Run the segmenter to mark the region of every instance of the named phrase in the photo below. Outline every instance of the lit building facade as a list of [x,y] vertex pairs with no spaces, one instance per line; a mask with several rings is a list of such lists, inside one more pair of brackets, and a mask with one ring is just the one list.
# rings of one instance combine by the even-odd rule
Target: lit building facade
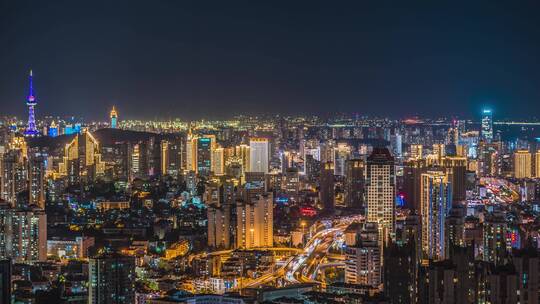
[[335,205],[335,192],[334,169],[334,164],[331,162],[326,162],[321,165],[320,179],[319,186],[319,199],[323,207],[323,210],[327,212],[333,212]]
[[375,148],[367,160],[366,171],[366,186],[367,222],[374,222],[378,224],[380,245],[383,241],[388,241],[390,235],[393,235],[395,231],[395,173],[394,160],[387,148]]
[[251,138],[249,142],[250,161],[250,165],[249,172],[262,172],[267,174],[269,169],[268,163],[269,159],[269,142],[267,138]]
[[231,248],[231,208],[230,204],[226,204],[220,205],[216,204],[212,204],[207,207],[207,215],[208,221],[207,230],[208,228],[207,234],[208,246],[212,248],[227,249]]
[[105,166],[101,159],[101,153],[98,141],[93,136],[88,130],[83,130],[82,134],[76,134],[72,141],[65,145],[63,162],[59,163],[58,174],[60,176],[67,176],[69,183],[77,183],[86,180],[93,180],[95,177],[104,174]]
[[27,127],[24,133],[25,136],[34,137],[40,134],[36,127],[35,114],[35,107],[37,104],[37,99],[34,92],[33,87],[33,73],[30,69],[29,78],[29,93],[27,99],[26,105],[28,106],[28,122]]
[[113,107],[110,113],[110,127],[114,129],[118,127],[117,122],[118,124],[118,114],[114,106]]
[[346,249],[345,272],[345,283],[368,285],[372,287],[379,288],[382,282],[381,254],[380,247],[378,243],[378,232],[377,223],[364,223],[364,227],[361,229],[359,240],[357,244]]
[[531,153],[527,150],[518,150],[514,152],[514,178],[532,178],[532,158]]
[[345,167],[345,185],[344,189],[345,195],[345,206],[352,208],[359,208],[364,206],[364,195],[365,173],[365,164],[362,160],[358,159],[351,159],[346,162]]
[[135,303],[135,258],[130,256],[125,256],[114,253],[106,253],[89,260],[89,276],[88,303],[93,304],[114,304]]
[[422,230],[421,237],[422,235],[421,244],[423,253],[422,255],[424,260],[444,260],[446,257],[446,250],[445,246],[446,242],[445,231],[446,226],[445,224],[447,216],[451,207],[452,201],[451,173],[447,173],[443,170],[430,170],[421,175],[421,191],[420,195],[421,203],[421,216]]
[[45,212],[41,209],[36,208],[18,209],[9,209],[3,208],[0,212],[0,222],[3,227],[1,228],[4,232],[4,236],[0,244],[0,253],[4,254],[3,258],[10,258],[18,262],[33,261],[46,261],[47,257],[47,221]]
[[[237,216],[237,227],[236,231],[237,239],[237,247],[246,249],[260,247],[273,247],[273,195],[270,193],[266,193],[261,195],[248,195],[247,200],[237,202],[236,212]],[[254,196],[254,198],[250,198],[249,196]]]
[[509,247],[507,236],[507,224],[503,214],[500,212],[494,212],[487,215],[483,225],[483,261],[494,263],[496,265],[501,265],[505,263]]
[[482,112],[481,129],[481,138],[488,143],[490,143],[493,139],[493,120],[492,111],[488,109],[484,109]]

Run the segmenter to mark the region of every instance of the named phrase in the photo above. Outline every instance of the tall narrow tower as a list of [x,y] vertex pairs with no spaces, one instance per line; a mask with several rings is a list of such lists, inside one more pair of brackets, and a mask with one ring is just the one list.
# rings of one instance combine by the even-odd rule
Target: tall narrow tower
[[118,115],[116,110],[114,106],[113,107],[110,113],[110,117],[111,123],[110,121],[111,128],[117,128],[117,123]]
[[29,116],[28,117],[28,124],[26,129],[24,133],[26,137],[27,136],[35,136],[39,135],[39,131],[36,129],[35,118],[34,108],[37,104],[37,100],[34,94],[33,87],[33,75],[32,70],[30,70],[29,77],[29,94],[27,97],[27,101],[26,103],[28,107]]

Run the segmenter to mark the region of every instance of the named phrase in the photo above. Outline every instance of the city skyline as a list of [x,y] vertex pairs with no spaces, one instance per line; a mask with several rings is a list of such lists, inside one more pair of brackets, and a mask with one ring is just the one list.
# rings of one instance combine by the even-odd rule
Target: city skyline
[[225,2],[115,0],[102,1],[0,1],[0,249],[0,304],[176,304],[180,303],[291,304],[367,303],[376,304],[487,304],[540,304],[540,102],[540,61],[535,59],[540,52],[540,3],[454,2],[324,2],[312,1],[235,3]]

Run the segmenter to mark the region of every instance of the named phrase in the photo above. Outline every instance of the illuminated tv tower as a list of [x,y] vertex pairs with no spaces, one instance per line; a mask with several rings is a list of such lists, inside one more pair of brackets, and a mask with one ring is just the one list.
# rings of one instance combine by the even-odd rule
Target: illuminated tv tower
[[27,103],[29,113],[28,120],[28,124],[26,129],[24,133],[25,135],[26,136],[38,136],[40,132],[36,129],[35,118],[34,108],[37,104],[37,100],[34,94],[33,87],[33,75],[32,70],[30,70],[29,79],[29,96],[28,94],[26,105]]

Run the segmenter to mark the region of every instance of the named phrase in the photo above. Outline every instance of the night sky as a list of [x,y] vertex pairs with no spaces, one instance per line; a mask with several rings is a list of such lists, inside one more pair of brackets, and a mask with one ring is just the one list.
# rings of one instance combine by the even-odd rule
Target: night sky
[[492,106],[496,117],[531,118],[540,112],[540,1],[508,1],[498,4],[493,1],[396,1],[244,1],[137,1],[46,1],[0,0],[0,114],[24,115],[28,69],[33,68],[38,101],[37,115],[73,115],[105,120],[112,105],[116,105],[122,118],[164,118],[178,117],[186,119],[228,117],[239,114],[280,113],[284,114],[342,112],[398,117],[413,115],[433,116],[450,114],[474,118],[483,106]]

